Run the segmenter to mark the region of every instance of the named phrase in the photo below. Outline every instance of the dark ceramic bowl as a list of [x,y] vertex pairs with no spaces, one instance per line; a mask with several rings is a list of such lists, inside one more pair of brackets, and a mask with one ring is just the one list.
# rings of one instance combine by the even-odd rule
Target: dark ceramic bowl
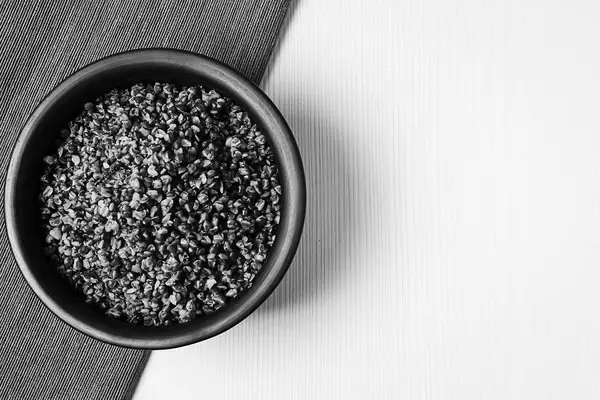
[[[61,319],[79,331],[102,341],[126,347],[152,349],[177,347],[204,340],[223,332],[240,322],[255,310],[273,291],[283,277],[293,258],[302,232],[306,199],[304,173],[298,148],[290,129],[281,114],[267,96],[255,85],[233,69],[210,58],[186,52],[159,49],[126,52],[108,57],[79,70],[56,87],[33,112],[23,129],[14,148],[8,171],[5,192],[5,210],[8,236],[16,259],[25,278],[33,290],[46,306]],[[278,164],[283,192],[281,217],[276,240],[262,269],[253,282],[253,286],[214,314],[199,317],[189,323],[165,327],[147,327],[133,325],[107,317],[99,310],[84,303],[83,296],[75,291],[46,258],[43,253],[44,238],[40,228],[38,198],[43,156],[50,153],[58,131],[80,112],[84,103],[93,100],[113,88],[130,86],[140,81],[145,82],[163,81],[181,85],[202,84],[230,97],[247,111],[269,140]]]

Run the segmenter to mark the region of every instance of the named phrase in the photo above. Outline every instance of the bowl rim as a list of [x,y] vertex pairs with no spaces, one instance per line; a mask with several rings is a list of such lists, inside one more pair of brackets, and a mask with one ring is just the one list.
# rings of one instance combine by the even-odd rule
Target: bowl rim
[[[164,48],[147,48],[120,52],[99,59],[78,69],[58,84],[42,99],[29,116],[19,133],[12,150],[6,177],[4,194],[5,208],[5,222],[11,249],[23,277],[45,307],[67,324],[78,331],[103,342],[127,348],[148,349],[166,349],[184,346],[211,338],[232,328],[250,315],[266,300],[279,284],[289,268],[300,241],[304,223],[306,207],[306,185],[304,171],[300,154],[296,141],[284,117],[267,95],[253,82],[231,67],[208,56],[188,51]],[[291,151],[287,155],[284,163],[296,173],[295,186],[296,195],[291,202],[295,221],[283,239],[278,235],[277,239],[286,241],[286,252],[282,252],[274,269],[273,277],[262,286],[253,286],[253,294],[248,303],[241,307],[240,311],[231,315],[217,328],[206,334],[199,334],[195,331],[158,339],[132,338],[112,334],[89,324],[63,308],[45,289],[32,272],[33,267],[27,262],[23,248],[18,238],[20,234],[15,215],[15,194],[20,161],[26,145],[32,137],[36,123],[45,113],[50,105],[68,91],[80,78],[91,71],[99,72],[133,57],[160,58],[166,56],[178,60],[185,59],[188,63],[192,60],[227,79],[236,94],[240,92],[255,99],[256,109],[264,110],[264,117],[275,123]]]

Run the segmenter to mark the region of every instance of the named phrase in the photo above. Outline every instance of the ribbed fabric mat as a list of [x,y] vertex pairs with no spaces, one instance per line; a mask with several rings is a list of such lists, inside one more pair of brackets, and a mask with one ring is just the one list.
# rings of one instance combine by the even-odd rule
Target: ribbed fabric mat
[[[0,177],[4,183],[10,154],[20,129],[36,105],[58,83],[79,68],[102,57],[125,50],[152,47],[169,47],[202,53],[223,61],[258,83],[263,74],[287,10],[289,0],[188,0],[166,1],[149,0],[109,1],[50,0],[41,2],[3,0],[0,4],[0,142]],[[11,253],[4,221],[4,205],[2,201],[0,235],[0,399],[40,400],[113,399],[130,398],[149,354],[144,351],[124,349],[99,342],[73,330],[48,311],[35,296],[22,277]]]

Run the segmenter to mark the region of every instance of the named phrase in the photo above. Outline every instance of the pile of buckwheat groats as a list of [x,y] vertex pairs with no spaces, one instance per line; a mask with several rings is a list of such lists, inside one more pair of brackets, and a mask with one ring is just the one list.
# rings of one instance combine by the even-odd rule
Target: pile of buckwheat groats
[[42,177],[40,198],[42,223],[46,236],[46,252],[58,269],[85,297],[87,302],[99,306],[109,315],[132,323],[157,326],[188,322],[197,316],[214,312],[249,287],[263,264],[273,243],[280,216],[280,187],[277,168],[266,138],[252,122],[247,113],[230,99],[200,86],[178,88],[170,84],[157,83],[153,85],[137,85],[125,90],[114,90],[91,103],[63,131],[55,153],[44,158],[45,170]]

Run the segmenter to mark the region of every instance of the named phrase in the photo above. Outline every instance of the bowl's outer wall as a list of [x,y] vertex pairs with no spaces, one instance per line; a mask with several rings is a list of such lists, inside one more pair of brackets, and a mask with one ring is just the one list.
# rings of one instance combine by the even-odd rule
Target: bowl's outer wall
[[[304,173],[297,145],[285,120],[267,96],[251,82],[230,68],[212,59],[187,52],[156,49],[123,53],[103,59],[80,70],[64,81],[40,103],[24,127],[15,146],[8,171],[5,192],[5,209],[8,235],[19,266],[29,284],[46,306],[64,321],[80,331],[100,340],[121,346],[152,349],[177,347],[209,338],[234,326],[255,310],[277,286],[291,263],[302,232],[306,200]],[[96,309],[83,303],[83,297],[61,278],[44,255],[39,213],[39,179],[42,169],[42,158],[53,151],[58,132],[81,111],[84,103],[90,101],[116,87],[126,87],[139,82],[152,83],[158,81],[186,85],[202,84],[230,97],[247,111],[269,140],[279,167],[282,190],[282,213],[276,240],[262,269],[253,282],[253,287],[243,293],[218,312],[198,318],[189,323],[167,327],[146,327],[129,324],[109,318]]]

